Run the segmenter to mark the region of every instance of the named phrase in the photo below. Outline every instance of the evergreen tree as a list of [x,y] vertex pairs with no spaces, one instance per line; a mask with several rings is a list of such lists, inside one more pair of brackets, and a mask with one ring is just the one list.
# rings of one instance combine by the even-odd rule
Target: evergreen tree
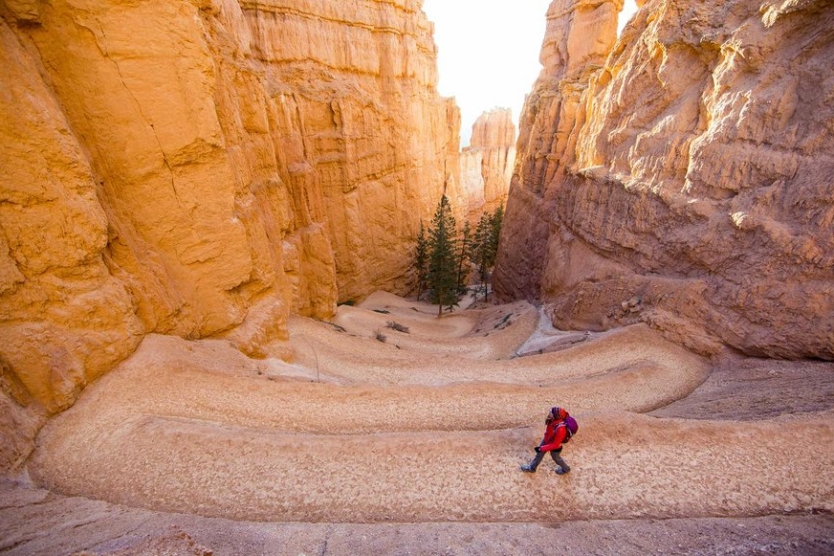
[[457,262],[454,248],[455,220],[451,213],[451,207],[447,198],[444,194],[439,203],[429,231],[429,257],[428,284],[432,291],[432,302],[439,305],[438,317],[441,316],[444,307],[451,309],[456,305],[458,300],[457,287]]
[[470,257],[476,267],[484,294],[484,299],[488,301],[488,287],[490,272],[496,261],[500,233],[503,220],[504,210],[502,203],[491,216],[485,212],[480,219],[470,249]]
[[417,286],[418,290],[417,297],[419,300],[426,285],[428,274],[429,250],[429,244],[424,225],[421,219],[417,240],[414,264],[417,276]]
[[492,219],[488,214],[484,213],[479,220],[470,248],[470,257],[476,268],[486,300],[488,299],[487,288],[488,277],[490,268],[494,259],[492,235]]
[[492,254],[492,259],[490,262],[490,266],[494,266],[498,250],[500,233],[503,221],[504,211],[503,201],[491,217],[490,222],[491,227],[490,232],[490,238]]
[[458,262],[458,277],[457,281],[459,294],[461,295],[465,293],[468,285],[465,283],[469,273],[468,269],[464,273],[464,265],[469,259],[469,248],[471,241],[471,228],[470,224],[467,220],[464,225],[462,238],[461,238]]

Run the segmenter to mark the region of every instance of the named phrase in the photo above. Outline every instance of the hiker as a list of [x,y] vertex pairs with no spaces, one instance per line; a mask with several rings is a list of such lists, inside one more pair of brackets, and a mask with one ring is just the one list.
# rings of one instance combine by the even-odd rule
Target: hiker
[[552,407],[545,420],[546,429],[542,440],[539,445],[535,448],[536,454],[532,461],[528,464],[520,466],[522,471],[530,473],[534,473],[548,451],[558,467],[554,471],[560,475],[570,472],[570,466],[561,458],[562,444],[570,438],[570,433],[565,421],[569,416],[568,412],[560,407]]

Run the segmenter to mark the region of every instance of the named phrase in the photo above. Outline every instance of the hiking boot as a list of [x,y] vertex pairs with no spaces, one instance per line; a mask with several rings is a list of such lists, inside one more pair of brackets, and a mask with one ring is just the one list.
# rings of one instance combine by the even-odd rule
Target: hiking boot
[[559,475],[561,475],[566,474],[570,472],[570,468],[564,469],[561,467],[559,467],[555,469],[555,473]]
[[520,468],[523,472],[531,473],[535,473],[536,469],[536,468],[528,464],[524,464],[526,465],[521,465]]

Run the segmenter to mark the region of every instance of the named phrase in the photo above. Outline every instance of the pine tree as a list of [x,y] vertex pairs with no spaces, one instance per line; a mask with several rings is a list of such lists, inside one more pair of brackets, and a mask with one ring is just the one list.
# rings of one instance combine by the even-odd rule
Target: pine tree
[[428,274],[429,250],[429,244],[424,225],[421,219],[417,240],[414,264],[417,276],[417,286],[418,290],[417,297],[419,300],[426,285]]
[[488,214],[484,213],[479,220],[470,248],[470,257],[476,267],[481,285],[484,292],[484,300],[488,299],[487,286],[489,271],[494,258],[492,235],[492,219]]
[[458,274],[457,283],[459,295],[463,295],[466,291],[467,287],[465,282],[467,277],[468,277],[469,271],[464,272],[464,265],[469,259],[469,249],[471,241],[471,228],[470,224],[467,220],[464,225],[462,238],[461,238],[458,262]]
[[491,227],[490,232],[490,236],[492,259],[489,266],[493,266],[498,253],[499,239],[501,229],[503,221],[504,211],[503,201],[491,217],[490,222]]
[[432,291],[432,302],[437,303],[439,307],[438,317],[442,316],[443,307],[451,309],[456,305],[458,300],[457,287],[456,259],[454,248],[455,220],[451,213],[451,208],[447,198],[444,194],[439,203],[429,231],[429,258],[428,283]]
[[498,246],[504,211],[502,203],[491,216],[485,212],[480,219],[470,249],[470,257],[476,267],[484,294],[484,299],[488,301],[488,287],[490,272],[496,261]]

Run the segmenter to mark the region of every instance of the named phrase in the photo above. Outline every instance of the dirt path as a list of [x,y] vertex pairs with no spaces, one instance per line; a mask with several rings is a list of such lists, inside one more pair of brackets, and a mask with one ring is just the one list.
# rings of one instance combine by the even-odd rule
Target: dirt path
[[[160,512],[242,521],[320,523],[470,523],[509,523],[552,522],[557,500],[560,520],[737,518],[834,510],[834,411],[823,402],[794,415],[766,414],[767,418],[736,420],[729,413],[710,419],[685,401],[723,391],[707,362],[659,338],[643,325],[574,340],[553,339],[570,348],[551,352],[538,336],[538,355],[514,357],[538,328],[538,312],[525,304],[467,310],[437,321],[433,308],[379,293],[359,307],[342,308],[333,324],[301,319],[291,321],[291,342],[299,357],[293,365],[274,359],[250,360],[221,341],[190,342],[163,336],[148,337],[134,356],[87,390],[75,406],[46,425],[27,469],[35,485],[56,493]],[[541,434],[544,412],[553,404],[564,405],[581,420],[580,436],[563,453],[574,471],[559,478],[547,462],[532,476],[518,472]],[[403,331],[387,327],[395,321]]]
[[670,555],[713,556],[717,555],[828,556],[834,552],[834,518],[826,515],[780,515],[750,518],[712,518],[569,521],[560,516],[557,505],[545,523],[312,523],[236,521],[225,519],[150,511],[81,498],[64,497],[41,489],[23,488],[0,480],[0,553],[10,556],[108,555],[113,556],[199,556],[402,555],[488,556],[493,555],[602,555],[633,556]]

